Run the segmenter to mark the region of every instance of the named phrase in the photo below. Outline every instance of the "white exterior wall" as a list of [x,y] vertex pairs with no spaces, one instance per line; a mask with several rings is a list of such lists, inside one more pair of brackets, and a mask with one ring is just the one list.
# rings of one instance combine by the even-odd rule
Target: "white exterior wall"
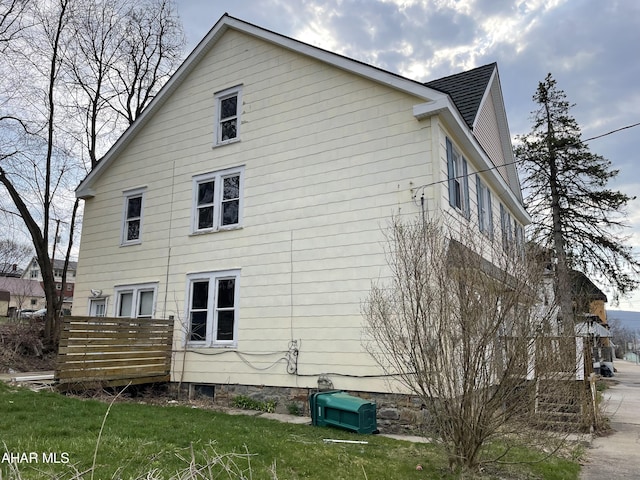
[[[114,286],[141,283],[158,283],[154,317],[184,320],[187,274],[240,268],[239,332],[237,349],[201,348],[175,354],[174,381],[315,387],[318,373],[339,373],[345,376],[329,375],[337,389],[385,391],[390,387],[385,378],[358,378],[382,373],[362,347],[361,306],[373,281],[386,276],[383,230],[392,214],[420,212],[419,201],[412,198],[413,188],[446,178],[432,160],[432,121],[417,121],[412,114],[412,105],[424,101],[239,33],[230,29],[94,186],[96,196],[86,201],[75,294],[74,314],[88,314],[90,288],[108,295],[107,315],[115,315]],[[190,236],[193,175],[245,165],[243,222],[242,229]],[[212,148],[215,106],[213,93],[242,84],[240,142]],[[145,186],[141,245],[120,246],[123,203],[123,191]],[[298,376],[288,374],[284,358],[291,339],[299,341]],[[432,187],[424,191],[428,205],[437,206],[440,200]],[[183,349],[183,335],[177,321],[175,350]]]

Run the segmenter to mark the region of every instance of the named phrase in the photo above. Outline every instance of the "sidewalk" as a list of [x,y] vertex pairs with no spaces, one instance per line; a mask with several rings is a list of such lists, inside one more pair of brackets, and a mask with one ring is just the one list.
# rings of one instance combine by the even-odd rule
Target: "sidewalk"
[[615,360],[614,365],[617,370],[614,377],[618,384],[612,386],[604,392],[605,408],[614,432],[608,436],[595,438],[586,452],[585,465],[581,468],[580,480],[625,479],[636,479],[640,478],[640,399],[640,365],[622,360]]

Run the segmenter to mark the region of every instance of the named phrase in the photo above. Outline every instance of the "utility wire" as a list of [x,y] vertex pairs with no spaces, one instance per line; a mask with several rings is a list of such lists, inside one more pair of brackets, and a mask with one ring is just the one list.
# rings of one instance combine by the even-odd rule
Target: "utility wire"
[[[609,131],[605,133],[588,138],[572,144],[565,145],[560,149],[566,149],[572,147],[576,147],[587,142],[607,136],[624,130],[640,126],[640,122],[635,123]],[[488,168],[471,173],[461,175],[454,177],[455,180],[469,177],[478,173],[483,173],[507,166],[514,165],[525,161],[521,159]],[[439,184],[448,183],[450,178],[436,181],[416,187],[415,188],[416,191],[422,189]],[[413,196],[416,197],[417,193]]]

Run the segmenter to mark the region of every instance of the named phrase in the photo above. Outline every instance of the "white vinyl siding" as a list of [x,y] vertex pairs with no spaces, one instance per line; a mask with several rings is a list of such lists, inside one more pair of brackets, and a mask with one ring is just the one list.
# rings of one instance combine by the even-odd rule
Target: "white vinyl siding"
[[[83,285],[76,295],[82,312],[92,287],[111,292],[114,284],[144,282],[151,278],[163,279],[158,288],[158,318],[176,318],[175,349],[181,349],[186,335],[190,292],[187,279],[197,279],[197,272],[241,269],[234,337],[239,354],[207,355],[207,340],[177,357],[171,373],[175,381],[225,383],[229,379],[244,384],[316,387],[319,372],[337,372],[345,375],[332,377],[336,388],[388,391],[390,385],[378,367],[362,344],[362,301],[371,289],[371,281],[389,275],[384,253],[384,226],[395,212],[414,216],[421,212],[419,198],[414,200],[415,186],[433,184],[424,190],[426,208],[442,205],[441,197],[444,144],[436,119],[416,121],[411,110],[421,99],[229,30],[125,149],[95,186],[96,196],[87,201],[78,274]],[[193,234],[195,214],[194,177],[229,170],[242,164],[239,224],[219,233]],[[116,249],[111,232],[119,219],[122,185],[137,185],[145,177],[144,249]],[[243,82],[241,141],[212,150],[214,97],[210,92]],[[290,375],[282,358],[291,338],[299,340],[299,376]]]

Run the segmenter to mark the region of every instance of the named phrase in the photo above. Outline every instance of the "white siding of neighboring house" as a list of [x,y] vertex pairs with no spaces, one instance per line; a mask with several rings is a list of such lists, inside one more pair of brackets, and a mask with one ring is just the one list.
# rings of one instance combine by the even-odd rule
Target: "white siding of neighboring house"
[[[431,139],[432,121],[417,121],[412,114],[412,105],[424,101],[230,29],[95,185],[96,196],[86,202],[75,295],[74,314],[88,313],[90,288],[110,295],[107,315],[114,315],[114,285],[158,282],[155,316],[185,319],[186,274],[207,271],[241,269],[238,349],[199,349],[177,354],[172,379],[203,383],[235,383],[315,387],[318,374],[333,372],[350,376],[330,376],[336,388],[384,391],[390,387],[385,379],[353,378],[382,373],[362,346],[362,303],[374,281],[386,275],[383,231],[392,214],[420,212],[419,201],[412,198],[413,188],[446,178],[432,162],[432,146],[444,141]],[[245,166],[243,229],[190,236],[192,176],[239,165]],[[243,84],[240,142],[213,148],[214,92]],[[145,187],[142,244],[120,247],[123,200],[122,191]],[[299,341],[298,376],[288,375],[283,358],[291,339]],[[434,197],[435,187],[425,189],[426,204],[432,208],[441,202]],[[181,350],[183,337],[177,325],[175,347]]]

